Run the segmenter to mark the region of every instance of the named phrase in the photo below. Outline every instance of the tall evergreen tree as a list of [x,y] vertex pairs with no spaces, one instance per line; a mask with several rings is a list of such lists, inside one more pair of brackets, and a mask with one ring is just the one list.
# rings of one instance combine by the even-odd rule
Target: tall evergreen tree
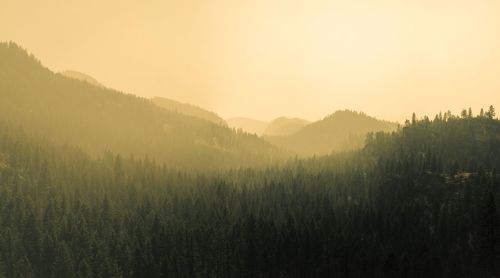
[[485,277],[495,277],[499,274],[500,262],[500,218],[497,209],[495,197],[492,193],[489,193],[484,205],[481,224],[479,233],[480,237],[480,263],[483,269]]

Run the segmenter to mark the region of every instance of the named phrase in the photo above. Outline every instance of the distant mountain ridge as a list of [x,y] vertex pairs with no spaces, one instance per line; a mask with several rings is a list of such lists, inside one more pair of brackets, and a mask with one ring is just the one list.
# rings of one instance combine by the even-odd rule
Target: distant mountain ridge
[[[0,119],[4,122],[18,126],[30,133],[34,133],[63,144],[75,145],[92,154],[99,154],[107,150],[117,153],[145,156],[179,167],[235,167],[260,165],[285,159],[290,151],[302,156],[321,155],[363,147],[367,132],[390,131],[397,129],[397,124],[379,120],[364,114],[347,110],[336,112],[322,120],[308,124],[305,120],[293,118],[279,118],[270,123],[246,118],[235,118],[227,120],[229,128],[224,125],[224,121],[214,113],[195,106],[161,98],[150,100],[91,84],[88,77],[69,78],[62,74],[56,74],[43,66],[37,59],[15,44],[9,43],[0,43]],[[262,138],[247,133],[264,134]],[[232,128],[241,129],[246,132],[236,131]]]
[[269,122],[254,119],[245,117],[234,117],[226,120],[229,126],[236,129],[240,129],[248,133],[255,134],[259,136],[280,136],[289,135],[294,133],[298,131],[305,126],[311,122],[303,119],[297,118],[279,117]]
[[158,106],[171,111],[190,116],[206,120],[217,124],[226,126],[227,124],[225,120],[220,117],[215,113],[204,109],[194,105],[186,103],[182,103],[174,100],[162,97],[152,97],[152,102]]
[[265,130],[264,129],[263,135],[268,136],[285,136],[290,135],[297,132],[310,123],[309,121],[299,118],[295,118],[279,117],[269,123]]
[[338,111],[330,115],[319,121],[307,125],[295,133],[287,136],[264,136],[264,138],[273,144],[280,147],[294,152],[301,156],[324,155],[338,151],[351,150],[361,148],[364,144],[367,133],[381,131],[388,132],[396,130],[398,125],[395,123],[379,120],[363,113],[347,110]]
[[208,121],[188,116],[158,107],[150,100],[110,89],[94,86],[53,72],[45,67],[32,55],[14,43],[0,43],[0,120],[4,123],[20,128],[28,133],[46,138],[57,144],[66,144],[78,147],[92,155],[100,155],[105,151],[126,155],[134,154],[139,157],[148,157],[171,167],[194,168],[206,169],[210,168],[255,166],[283,160],[283,153],[269,143],[255,136],[237,132],[227,127],[213,124]]
[[104,88],[105,86],[103,85],[94,78],[91,76],[77,71],[67,70],[59,73],[66,77],[78,80],[83,81],[95,86]]
[[233,117],[235,118],[230,118],[226,120],[226,121],[231,128],[240,129],[248,133],[255,134],[259,136],[261,136],[268,125],[269,123],[267,122],[253,119],[244,117]]

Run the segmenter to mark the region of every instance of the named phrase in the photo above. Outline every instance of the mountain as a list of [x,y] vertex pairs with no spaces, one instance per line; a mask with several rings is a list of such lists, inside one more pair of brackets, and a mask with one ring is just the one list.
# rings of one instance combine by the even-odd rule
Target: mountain
[[364,145],[366,134],[370,132],[384,131],[389,132],[397,129],[397,124],[385,121],[382,121],[364,114],[347,110],[342,111],[338,111],[330,115],[319,121],[310,124],[304,127],[297,132],[287,136],[264,136],[265,139],[277,146],[292,151],[301,156],[323,155],[338,151],[358,149]]
[[297,132],[304,127],[310,123],[309,121],[303,119],[297,118],[292,118],[280,117],[270,122],[264,131],[263,134],[267,136],[285,136],[290,135]]
[[56,143],[77,146],[92,155],[100,155],[105,151],[126,155],[145,156],[173,167],[208,168],[250,166],[270,163],[281,159],[282,155],[275,147],[254,135],[237,132],[229,128],[158,107],[151,100],[96,86],[57,74],[44,67],[35,57],[14,43],[0,43],[0,122],[21,128],[28,133],[43,137]]
[[500,121],[485,117],[467,118],[447,117],[442,119],[415,121],[393,133],[370,134],[363,150],[303,160],[292,160],[284,167],[272,167],[260,170],[242,169],[200,175],[192,171],[174,171],[152,160],[106,154],[101,158],[95,159],[75,149],[51,144],[0,124],[0,217],[2,224],[0,231],[0,277],[320,277],[496,277],[499,222],[498,201],[500,197]]
[[74,79],[86,82],[90,84],[99,87],[104,87],[102,88],[106,87],[104,86],[94,78],[86,74],[76,71],[67,70],[59,73],[63,75],[63,76]]
[[249,118],[241,117],[236,117],[228,119],[226,121],[231,128],[240,129],[251,134],[262,135],[269,123],[267,122],[262,121]]
[[153,103],[160,107],[171,111],[190,116],[203,119],[219,125],[227,126],[227,123],[215,113],[190,104],[184,103],[161,97],[154,97],[152,100]]

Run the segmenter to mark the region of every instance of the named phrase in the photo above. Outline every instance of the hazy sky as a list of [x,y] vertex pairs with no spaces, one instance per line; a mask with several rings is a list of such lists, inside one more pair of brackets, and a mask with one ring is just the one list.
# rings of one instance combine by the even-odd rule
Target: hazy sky
[[402,1],[352,0],[340,1],[288,0],[284,1],[262,0],[132,0],[0,0],[0,41],[11,40],[20,44],[34,54],[47,66],[55,71],[70,69],[87,73],[106,85],[126,92],[148,97],[157,95],[195,104],[215,111],[224,117],[245,116],[267,120],[279,116],[295,116],[315,120],[336,110],[346,108],[360,110],[380,118],[401,121],[412,113],[433,115],[441,110],[459,112],[460,108],[472,106],[474,111],[492,104],[500,108],[500,0],[440,0]]

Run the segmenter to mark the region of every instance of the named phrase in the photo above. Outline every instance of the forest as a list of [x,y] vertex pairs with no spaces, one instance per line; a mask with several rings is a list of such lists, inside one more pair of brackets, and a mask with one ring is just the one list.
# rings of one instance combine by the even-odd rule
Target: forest
[[[39,61],[13,43],[0,45],[0,277],[498,277],[500,273],[500,124],[493,106],[474,114],[470,107],[458,115],[440,113],[433,118],[415,116],[400,127],[348,110],[332,115],[356,116],[359,123],[366,119],[382,127],[378,132],[362,125],[366,133],[361,146],[308,157],[297,156],[254,135],[157,107],[149,100],[68,78],[44,68]],[[340,121],[332,116],[312,126],[323,150],[329,141],[317,133],[326,121]],[[307,136],[299,134],[297,140],[301,145]],[[341,143],[331,134],[334,147]],[[350,124],[342,120],[342,126],[336,133]]]
[[245,168],[208,173],[200,173],[171,169],[148,158],[126,157],[107,152],[94,159],[78,148],[58,145],[3,123],[0,134],[0,273],[6,277],[398,277],[492,277],[498,273],[500,220],[497,206],[500,180],[500,122],[494,118],[494,108],[476,117],[466,113],[462,118],[446,113],[433,119],[414,119],[396,132],[369,134],[362,150],[302,160],[260,170]]

